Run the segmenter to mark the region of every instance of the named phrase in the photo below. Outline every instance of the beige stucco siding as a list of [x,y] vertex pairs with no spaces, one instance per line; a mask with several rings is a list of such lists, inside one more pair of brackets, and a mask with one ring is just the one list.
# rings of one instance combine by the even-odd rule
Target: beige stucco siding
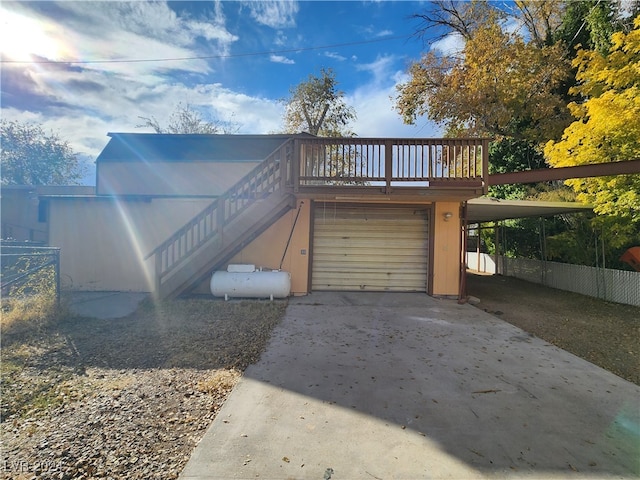
[[193,196],[217,196],[226,191],[256,166],[259,162],[104,162],[99,165],[97,189],[98,194],[120,195]]
[[205,207],[211,201],[203,199],[157,199],[145,201],[137,200],[117,200],[108,198],[89,197],[50,199],[50,245],[61,247],[61,273],[64,287],[79,290],[107,291],[111,290],[149,292],[153,290],[153,258],[145,261],[144,257],[182,225]]
[[[461,233],[460,229],[461,225],[459,216],[460,202],[436,202],[433,208],[433,231],[429,232],[429,248],[433,248],[431,272],[434,277],[430,278],[432,294],[438,296],[457,297],[459,293]],[[292,294],[306,294],[310,289],[309,278],[311,242],[311,199],[305,199],[292,239],[283,263],[283,270],[288,271],[292,274]],[[247,263],[266,268],[278,268],[290,232],[296,215],[295,209],[283,217],[232,259],[229,263]],[[208,291],[208,281],[198,290],[203,293]],[[450,212],[453,216],[445,221],[444,212]],[[403,208],[402,204],[397,207]]]
[[[298,201],[298,207],[301,211],[296,223],[295,220],[298,210],[292,210],[285,215],[232,259],[229,263],[239,263],[250,264],[271,269],[278,269],[283,256],[282,270],[292,273],[292,294],[305,294],[309,291],[308,278],[309,268],[310,232],[311,204],[309,200]],[[287,242],[292,231],[293,235],[287,249]]]
[[[459,288],[461,257],[461,224],[459,216],[460,208],[460,202],[436,202],[434,211],[433,264],[433,283],[432,294],[436,296],[448,296],[457,297],[459,293]],[[452,213],[450,218],[445,218],[445,213]]]
[[[117,200],[113,198],[87,197],[50,199],[50,245],[61,247],[61,269],[64,287],[82,290],[115,290],[148,292],[153,290],[154,269],[153,258],[145,261],[144,257],[209,203],[207,199],[189,199]],[[305,199],[298,202],[300,214],[296,222],[297,208],[288,212],[232,259],[228,263],[247,263],[269,269],[278,269],[283,256],[282,269],[292,274],[292,294],[306,294],[311,288],[309,283],[311,243],[311,200]],[[431,261],[431,294],[438,296],[457,296],[459,291],[460,267],[460,223],[458,202],[437,202],[434,206],[428,243]],[[197,291],[208,293],[208,280]],[[444,212],[452,212],[452,217],[445,221]],[[287,242],[292,231],[291,241],[287,249]]]

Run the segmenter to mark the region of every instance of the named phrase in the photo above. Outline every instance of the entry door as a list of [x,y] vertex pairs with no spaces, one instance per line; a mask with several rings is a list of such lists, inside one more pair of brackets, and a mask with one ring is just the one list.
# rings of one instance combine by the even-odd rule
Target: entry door
[[379,291],[426,291],[428,266],[428,210],[424,207],[345,206],[340,204],[317,203],[314,213],[314,225],[312,279],[312,290]]

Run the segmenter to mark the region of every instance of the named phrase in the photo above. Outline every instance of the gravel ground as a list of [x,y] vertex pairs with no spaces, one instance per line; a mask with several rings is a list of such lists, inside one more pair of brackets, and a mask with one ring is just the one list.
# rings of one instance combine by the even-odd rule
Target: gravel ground
[[2,466],[0,473],[6,479],[74,479],[91,478],[168,479],[177,478],[192,452],[245,368],[259,359],[273,328],[285,314],[286,302],[224,302],[190,298],[156,306],[146,304],[130,317],[114,320],[71,318],[32,335],[4,336],[2,348]]
[[467,277],[467,293],[481,300],[476,306],[530,333],[595,364],[640,386],[640,307],[607,302],[596,298],[551,288],[510,277],[470,274]]

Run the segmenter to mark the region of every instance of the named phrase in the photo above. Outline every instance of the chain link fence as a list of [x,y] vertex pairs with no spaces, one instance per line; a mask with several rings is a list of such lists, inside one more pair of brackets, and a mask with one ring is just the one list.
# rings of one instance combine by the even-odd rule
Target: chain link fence
[[3,300],[9,298],[27,298],[37,296],[52,296],[59,304],[60,296],[60,248],[29,246],[11,244],[7,245],[3,242],[0,248],[0,259],[1,269],[0,276],[1,292]]
[[565,290],[613,302],[631,305],[640,306],[640,272],[617,270],[520,258],[511,258],[500,256],[498,258],[497,273],[518,278],[558,289]]

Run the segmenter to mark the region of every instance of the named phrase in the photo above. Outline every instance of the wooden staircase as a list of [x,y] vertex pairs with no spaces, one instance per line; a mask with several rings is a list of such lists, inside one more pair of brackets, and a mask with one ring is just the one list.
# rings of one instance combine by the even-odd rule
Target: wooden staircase
[[221,267],[289,210],[295,208],[295,197],[290,193],[286,183],[293,149],[293,141],[289,140],[279,147],[266,159],[149,254],[146,259],[155,257],[155,294],[160,298],[174,298],[200,283],[215,270]]

